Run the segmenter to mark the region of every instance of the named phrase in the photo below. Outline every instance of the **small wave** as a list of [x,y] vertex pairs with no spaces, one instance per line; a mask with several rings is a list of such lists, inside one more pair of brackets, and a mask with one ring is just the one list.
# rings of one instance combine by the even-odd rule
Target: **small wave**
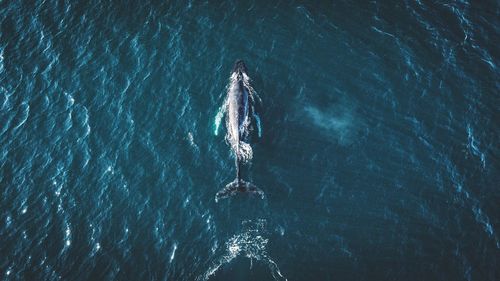
[[2,110],[8,110],[12,107],[9,106],[10,104],[9,98],[12,96],[12,93],[9,93],[5,88],[0,86],[0,90],[2,98],[2,100],[0,108]]
[[27,120],[29,116],[30,108],[29,104],[28,104],[25,102],[24,101],[21,105],[21,111],[18,124],[12,129],[16,129],[22,126]]
[[500,241],[497,236],[488,216],[481,208],[481,202],[471,193],[466,190],[463,177],[458,171],[455,165],[448,159],[446,163],[451,179],[455,186],[457,194],[461,194],[464,196],[464,200],[470,207],[475,220],[483,229],[486,234],[495,242],[497,248],[500,249]]
[[4,52],[5,46],[4,46],[0,48],[0,73],[2,73],[4,69]]
[[374,26],[371,27],[371,28],[378,33],[389,36],[393,38],[395,38],[397,37],[392,34],[384,31]]
[[472,128],[470,124],[467,125],[468,144],[467,146],[473,155],[479,157],[483,168],[483,170],[486,166],[485,154],[484,153],[480,151],[479,147],[480,143],[478,142],[474,136]]
[[169,262],[172,263],[173,259],[174,261],[176,251],[177,249],[177,243],[174,243],[172,248],[171,255],[170,254]]
[[74,105],[75,101],[72,95],[66,92],[64,92],[64,94],[67,99],[67,107],[66,105],[67,109],[68,109],[72,107]]

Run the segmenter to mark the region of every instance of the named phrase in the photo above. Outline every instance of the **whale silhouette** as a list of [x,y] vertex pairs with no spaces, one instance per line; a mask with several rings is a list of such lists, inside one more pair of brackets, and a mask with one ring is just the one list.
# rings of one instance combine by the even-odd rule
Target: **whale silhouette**
[[[215,198],[216,202],[220,199],[226,198],[239,193],[250,193],[258,195],[262,198],[264,197],[264,192],[253,184],[241,179],[241,165],[251,160],[253,156],[253,151],[249,141],[250,132],[255,128],[254,124],[260,122],[258,116],[255,112],[255,102],[260,99],[250,84],[250,79],[247,73],[247,68],[243,60],[237,60],[232,70],[225,100],[222,106],[222,113],[225,117],[226,130],[227,130],[225,138],[230,147],[235,158],[236,174],[235,180],[228,184],[221,190],[217,193]],[[257,126],[260,137],[260,126]]]

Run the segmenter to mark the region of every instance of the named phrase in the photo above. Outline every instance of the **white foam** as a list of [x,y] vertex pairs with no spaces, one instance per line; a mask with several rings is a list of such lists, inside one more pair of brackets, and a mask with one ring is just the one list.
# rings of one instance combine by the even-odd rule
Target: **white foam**
[[191,146],[192,147],[196,150],[194,151],[199,151],[199,147],[198,146],[194,141],[194,136],[192,132],[188,132],[188,134],[187,138]]
[[68,108],[74,105],[75,101],[72,95],[66,92],[64,92],[64,94],[68,100],[69,105]]
[[271,273],[275,280],[287,280],[280,271],[276,263],[271,259],[267,253],[267,245],[269,240],[261,234],[266,231],[264,229],[266,221],[261,219],[262,220],[250,221],[243,221],[243,232],[233,236],[226,242],[223,251],[223,253],[217,261],[213,263],[211,267],[203,274],[196,279],[199,280],[208,280],[222,266],[229,263],[237,257],[241,255],[248,258],[253,262],[254,259],[265,263],[271,271]]

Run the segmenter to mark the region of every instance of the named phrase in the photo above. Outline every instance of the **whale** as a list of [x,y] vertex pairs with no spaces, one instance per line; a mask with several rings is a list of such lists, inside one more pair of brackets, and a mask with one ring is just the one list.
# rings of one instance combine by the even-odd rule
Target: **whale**
[[249,193],[257,195],[264,199],[264,192],[253,184],[241,178],[241,169],[242,165],[250,161],[253,157],[253,150],[250,144],[250,134],[257,129],[259,138],[261,135],[260,119],[255,111],[255,105],[257,101],[261,102],[260,98],[251,85],[246,66],[243,60],[237,60],[231,72],[226,96],[220,111],[223,114],[218,114],[218,118],[225,116],[226,133],[225,139],[230,148],[235,160],[236,176],[235,180],[228,184],[216,194],[215,201],[229,197],[239,193]]

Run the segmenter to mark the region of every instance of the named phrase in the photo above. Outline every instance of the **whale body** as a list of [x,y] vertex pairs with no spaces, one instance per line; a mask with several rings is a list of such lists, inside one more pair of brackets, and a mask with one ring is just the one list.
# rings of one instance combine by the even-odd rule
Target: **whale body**
[[242,60],[237,60],[231,73],[230,80],[227,89],[227,94],[222,109],[222,114],[225,114],[226,134],[225,138],[230,147],[235,158],[236,174],[236,179],[216,194],[216,202],[220,199],[228,197],[241,192],[247,192],[254,193],[263,198],[264,192],[251,183],[242,180],[240,172],[241,165],[251,160],[253,156],[253,151],[248,138],[256,126],[259,131],[259,136],[261,135],[260,126],[253,125],[260,120],[256,114],[254,105],[258,97],[250,84],[250,79],[247,73],[247,68],[245,64]]

